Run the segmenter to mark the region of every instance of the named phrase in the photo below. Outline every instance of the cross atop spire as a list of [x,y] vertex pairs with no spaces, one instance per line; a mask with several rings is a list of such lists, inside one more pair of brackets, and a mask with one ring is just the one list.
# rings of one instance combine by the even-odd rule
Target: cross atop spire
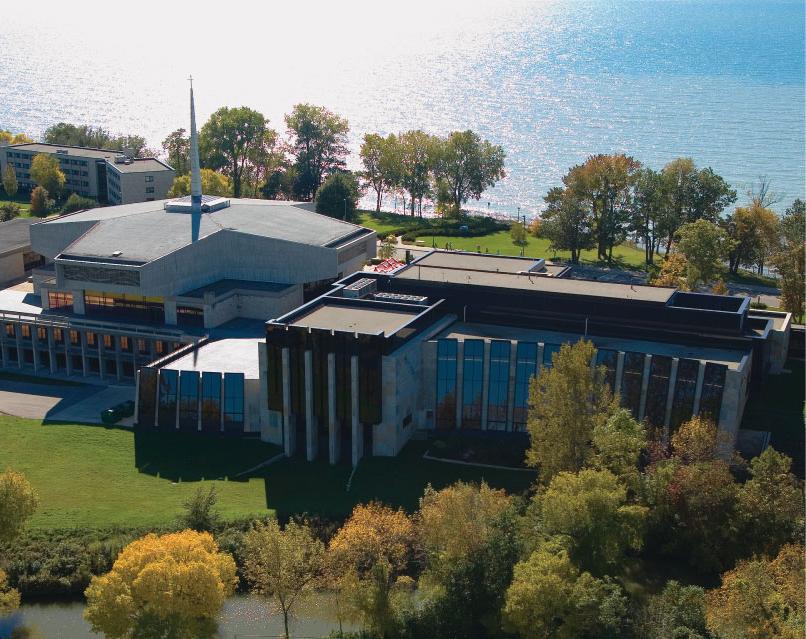
[[190,156],[191,182],[191,204],[193,213],[201,213],[202,191],[200,173],[200,169],[198,139],[195,117],[195,108],[192,81],[192,74],[188,79],[190,83]]

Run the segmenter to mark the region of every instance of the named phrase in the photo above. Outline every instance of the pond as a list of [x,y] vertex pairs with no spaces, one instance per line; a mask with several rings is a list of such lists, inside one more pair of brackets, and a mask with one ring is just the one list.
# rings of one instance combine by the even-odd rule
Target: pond
[[[15,629],[21,638],[40,639],[94,639],[103,636],[92,632],[89,625],[83,618],[84,602],[68,602],[64,603],[35,603],[25,604],[12,616],[0,618],[0,639],[7,639]],[[247,595],[236,595],[226,602],[219,617],[219,630],[217,635],[218,639],[234,639],[250,637],[282,637],[283,627],[281,614],[272,614],[271,606],[263,599]],[[306,637],[315,638],[326,637],[331,631],[338,630],[338,623],[330,617],[331,599],[326,593],[311,598],[299,609],[297,618],[293,620],[290,629],[292,637],[299,639]],[[344,630],[355,630],[353,626],[344,624]]]

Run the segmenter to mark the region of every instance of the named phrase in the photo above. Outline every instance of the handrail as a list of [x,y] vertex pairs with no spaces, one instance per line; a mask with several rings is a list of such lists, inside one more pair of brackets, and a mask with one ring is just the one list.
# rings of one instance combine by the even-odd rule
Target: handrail
[[149,328],[137,325],[78,318],[58,315],[45,315],[15,311],[6,311],[0,310],[0,320],[12,320],[28,322],[41,325],[67,328],[71,327],[93,329],[105,331],[112,331],[120,333],[150,335],[162,335],[176,337],[187,335],[184,331],[171,329]]

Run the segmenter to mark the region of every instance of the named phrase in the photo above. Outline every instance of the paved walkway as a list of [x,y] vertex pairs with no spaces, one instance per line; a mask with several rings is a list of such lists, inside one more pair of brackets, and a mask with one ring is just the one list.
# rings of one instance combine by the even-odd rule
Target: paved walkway
[[[80,385],[44,384],[0,379],[0,413],[32,419],[67,422],[101,423],[100,414],[102,410],[127,400],[134,400],[134,385]],[[121,421],[121,425],[131,425],[132,418]]]

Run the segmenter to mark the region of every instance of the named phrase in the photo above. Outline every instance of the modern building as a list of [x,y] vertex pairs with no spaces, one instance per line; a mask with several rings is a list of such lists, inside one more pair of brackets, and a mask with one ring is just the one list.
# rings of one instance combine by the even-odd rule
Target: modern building
[[132,158],[116,150],[77,147],[39,143],[28,143],[0,147],[0,170],[5,171],[7,165],[13,167],[20,189],[31,190],[36,186],[30,175],[31,162],[34,156],[43,153],[56,157],[66,178],[65,189],[85,197],[97,199],[101,204],[114,205],[165,199],[175,177],[175,171],[165,163],[155,158]]
[[0,285],[4,285],[10,282],[23,278],[34,268],[43,266],[45,262],[43,256],[32,250],[31,246],[29,228],[36,219],[28,218],[16,218],[11,220],[0,223]]
[[597,346],[597,363],[605,367],[607,381],[637,418],[670,433],[692,415],[707,414],[735,440],[748,394],[769,375],[780,373],[787,355],[790,314],[751,310],[747,298],[681,292],[676,289],[567,279],[565,268],[530,259],[435,251],[390,274],[357,272],[334,284],[327,293],[266,323],[266,339],[257,352],[231,350],[230,368],[217,375],[216,362],[223,359],[225,345],[206,344],[167,365],[155,365],[140,371],[138,418],[141,427],[232,431],[225,400],[227,380],[240,358],[252,382],[242,429],[283,447],[286,454],[356,463],[365,455],[395,456],[416,431],[494,431],[504,436],[525,431],[529,382],[542,367],[549,367],[560,346],[586,337]]

